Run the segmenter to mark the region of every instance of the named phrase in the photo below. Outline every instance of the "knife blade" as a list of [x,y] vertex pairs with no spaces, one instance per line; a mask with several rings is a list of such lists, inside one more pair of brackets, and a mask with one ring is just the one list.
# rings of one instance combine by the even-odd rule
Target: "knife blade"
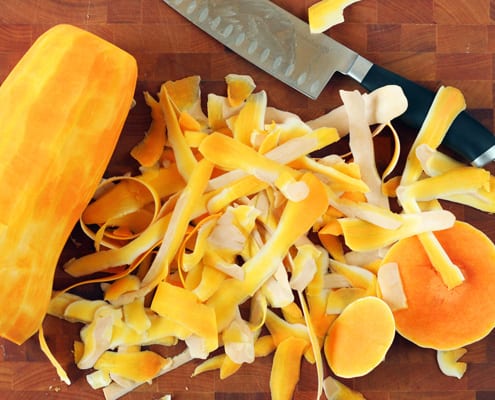
[[[412,128],[420,129],[436,93],[372,62],[325,34],[312,34],[307,23],[268,0],[165,0],[163,1],[187,19],[221,43],[261,69],[312,99],[316,100],[336,72],[349,76],[369,91],[391,84],[401,86],[408,101],[408,110],[399,118]],[[464,110],[455,120],[443,140],[442,144],[475,166],[481,167],[495,159],[495,136],[478,121]]]

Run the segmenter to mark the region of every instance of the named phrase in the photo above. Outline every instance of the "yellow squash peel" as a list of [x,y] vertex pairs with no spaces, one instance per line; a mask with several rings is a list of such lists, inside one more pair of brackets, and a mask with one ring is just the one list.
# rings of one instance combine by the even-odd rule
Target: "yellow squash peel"
[[[75,360],[80,368],[96,368],[87,378],[96,387],[102,387],[107,399],[117,399],[145,381],[150,381],[192,359],[203,359],[193,374],[217,372],[223,380],[259,357],[273,357],[270,385],[272,399],[289,399],[294,396],[302,361],[315,367],[318,381],[317,396],[324,391],[328,398],[364,398],[325,374],[322,352],[336,375],[348,377],[365,374],[380,364],[389,349],[396,327],[393,314],[408,309],[407,280],[400,273],[399,263],[385,263],[390,246],[405,239],[451,228],[456,222],[455,214],[441,208],[440,199],[490,198],[493,178],[485,171],[446,160],[436,150],[450,121],[463,106],[462,97],[453,89],[441,90],[413,149],[402,177],[392,177],[388,186],[383,183],[396,164],[400,147],[390,121],[402,113],[408,104],[400,88],[390,86],[364,96],[356,92],[341,92],[343,105],[319,119],[303,122],[297,115],[269,107],[267,92],[256,92],[254,82],[246,76],[231,75],[226,79],[227,97],[210,93],[207,97],[206,116],[198,109],[200,80],[196,76],[162,84],[156,101],[146,95],[153,122],[142,145],[155,161],[131,179],[116,180],[112,189],[95,197],[85,216],[104,215],[94,221],[101,235],[119,221],[119,238],[91,236],[98,244],[97,251],[66,263],[65,271],[75,277],[103,274],[95,282],[102,283],[104,298],[90,301],[64,291],[54,294],[49,314],[85,325],[75,346]],[[383,176],[378,173],[374,152],[370,151],[374,134],[383,134],[385,126],[390,126],[397,147]],[[114,211],[131,214],[144,211],[153,215],[148,224],[131,236],[122,234],[132,219],[115,218]],[[335,154],[317,157],[312,153],[335,142],[348,133],[351,144],[350,158]],[[174,346],[181,341],[187,350],[169,359],[146,353],[145,345]],[[377,341],[363,347],[364,358],[354,349],[361,339],[363,325],[380,333]],[[164,122],[165,141],[148,138]],[[137,376],[128,367],[134,361],[148,364]],[[392,196],[397,196],[402,210],[391,211]],[[380,123],[376,132],[370,131],[369,125]],[[452,183],[455,174],[463,178]]]

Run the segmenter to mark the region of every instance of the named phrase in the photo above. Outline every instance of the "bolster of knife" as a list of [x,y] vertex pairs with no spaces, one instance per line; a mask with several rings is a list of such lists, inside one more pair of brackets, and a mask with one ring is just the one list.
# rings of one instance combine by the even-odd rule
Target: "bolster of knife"
[[[480,167],[495,159],[495,135],[465,111],[463,111],[457,117],[452,124],[443,141],[442,145],[451,150],[473,165]],[[371,91],[383,86],[392,84],[401,86],[408,101],[408,109],[400,118],[404,123],[411,127],[419,130],[423,123],[435,96],[434,92],[403,77],[375,64],[373,64],[360,83],[367,90]]]

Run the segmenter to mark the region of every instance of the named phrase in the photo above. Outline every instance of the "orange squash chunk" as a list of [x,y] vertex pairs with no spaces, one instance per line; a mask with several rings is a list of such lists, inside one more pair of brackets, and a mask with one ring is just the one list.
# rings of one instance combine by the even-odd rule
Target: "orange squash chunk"
[[363,376],[371,371],[384,360],[386,354],[392,344],[395,334],[395,326],[392,312],[387,304],[382,300],[374,296],[368,296],[356,300],[347,306],[332,324],[324,343],[324,353],[328,363],[334,374],[339,377],[348,378]]
[[484,338],[495,327],[495,303],[492,298],[495,291],[495,246],[485,234],[469,224],[459,221],[451,228],[434,233],[451,259],[463,272],[465,280],[462,284],[449,290],[431,264],[420,242],[415,236],[399,241],[390,249],[383,262],[397,262],[405,291],[408,307],[394,312],[398,332],[403,336],[419,346],[441,350],[450,350],[459,348]]

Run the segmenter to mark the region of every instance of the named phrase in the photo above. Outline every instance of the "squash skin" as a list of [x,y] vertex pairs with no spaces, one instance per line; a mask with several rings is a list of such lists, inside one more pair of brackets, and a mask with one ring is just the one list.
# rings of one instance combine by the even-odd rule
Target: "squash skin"
[[409,307],[394,312],[398,333],[420,347],[430,348],[438,350],[451,350],[463,347],[482,339],[490,333],[495,326],[495,304],[492,297],[495,292],[495,246],[486,235],[468,223],[457,221],[452,228],[436,232],[435,235],[451,259],[461,270],[466,279],[463,283],[449,290],[443,283],[440,277],[434,270],[417,238],[411,237],[398,242],[390,249],[383,262],[397,262]]
[[103,39],[72,25],[63,24],[54,26],[39,37],[14,68],[0,87],[0,175],[4,188],[0,192],[0,275],[3,281],[0,293],[0,336],[18,344],[23,343],[39,329],[44,317],[51,297],[54,274],[59,257],[70,234],[100,181],[113,153],[131,105],[137,79],[137,67],[135,59],[129,54]]

